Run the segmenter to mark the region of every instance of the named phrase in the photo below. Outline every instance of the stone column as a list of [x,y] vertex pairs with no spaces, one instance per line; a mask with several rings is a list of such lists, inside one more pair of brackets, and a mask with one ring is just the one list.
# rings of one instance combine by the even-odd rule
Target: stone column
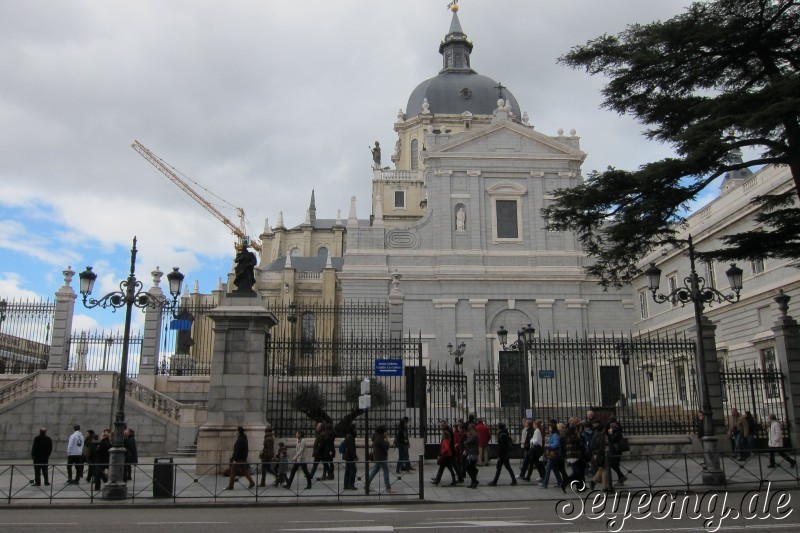
[[391,287],[388,299],[390,307],[389,312],[389,319],[390,339],[397,342],[403,338],[403,318],[404,296],[400,284],[401,274],[395,272],[392,276]]
[[716,345],[715,334],[716,326],[704,315],[702,318],[702,340],[704,348],[705,359],[704,364],[708,389],[709,398],[713,415],[714,435],[720,438],[721,445],[720,450],[726,450],[725,446],[730,444],[727,438],[727,430],[725,422],[725,414],[723,404],[723,399],[719,363],[716,350]]
[[223,297],[219,307],[210,312],[209,316],[214,322],[214,341],[208,399],[208,421],[199,428],[197,454],[197,473],[209,472],[208,462],[221,465],[220,471],[227,465],[235,439],[237,426],[244,426],[253,442],[250,448],[254,458],[260,449],[256,441],[263,432],[265,421],[267,386],[265,352],[266,337],[270,328],[277,323],[276,315],[265,310],[261,297],[254,293],[241,295],[230,293]]
[[68,368],[70,343],[75,302],[77,296],[71,286],[71,281],[75,273],[70,266],[63,272],[64,278],[64,285],[55,293],[55,311],[52,338],[47,370],[64,370]]
[[800,441],[800,328],[795,320],[787,314],[790,297],[781,290],[779,296],[775,297],[780,314],[772,329],[775,336],[775,342],[776,356],[781,370],[785,376],[784,385],[787,418],[786,422],[788,426],[792,446],[797,446]]
[[[145,311],[144,334],[143,334],[141,354],[137,381],[143,385],[152,388],[155,386],[155,377],[158,367],[159,349],[161,337],[163,310],[160,308],[153,309],[148,307]],[[153,280],[153,286],[147,291],[157,298],[163,297],[163,292],[159,285],[164,274],[158,267],[151,273]]]

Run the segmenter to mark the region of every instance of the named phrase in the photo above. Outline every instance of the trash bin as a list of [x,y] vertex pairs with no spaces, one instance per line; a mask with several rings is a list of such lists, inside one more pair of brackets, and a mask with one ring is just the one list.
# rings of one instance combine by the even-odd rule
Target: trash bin
[[174,485],[174,468],[173,457],[158,457],[154,459],[153,476],[153,498],[166,497],[172,497]]

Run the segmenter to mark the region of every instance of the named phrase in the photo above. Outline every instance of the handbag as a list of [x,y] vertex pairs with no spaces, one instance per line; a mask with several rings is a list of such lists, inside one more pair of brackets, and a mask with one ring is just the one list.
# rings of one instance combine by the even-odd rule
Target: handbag
[[630,451],[630,447],[629,442],[627,437],[623,437],[619,442],[617,445],[617,452],[619,453],[628,452]]

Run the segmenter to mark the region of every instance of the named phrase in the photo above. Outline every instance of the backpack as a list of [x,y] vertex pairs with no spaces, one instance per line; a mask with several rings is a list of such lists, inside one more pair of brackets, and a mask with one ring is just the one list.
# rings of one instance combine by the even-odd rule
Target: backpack
[[340,442],[339,449],[339,454],[343,456],[345,452],[345,440],[343,440]]

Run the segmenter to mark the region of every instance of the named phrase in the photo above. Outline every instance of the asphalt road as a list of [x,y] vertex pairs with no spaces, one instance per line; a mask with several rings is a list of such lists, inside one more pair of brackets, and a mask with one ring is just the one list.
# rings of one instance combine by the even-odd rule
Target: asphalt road
[[717,495],[668,495],[659,501],[651,500],[649,506],[636,507],[644,502],[634,497],[606,501],[604,507],[594,500],[535,501],[479,503],[364,505],[283,505],[191,507],[181,505],[169,507],[115,507],[100,505],[82,508],[68,507],[0,508],[0,531],[17,531],[29,533],[100,533],[200,532],[204,533],[289,532],[330,532],[455,531],[475,529],[485,532],[516,531],[553,531],[562,532],[614,531],[637,532],[680,531],[732,531],[741,530],[790,532],[800,530],[800,512],[792,509],[800,497],[799,490],[782,493],[721,493]]

